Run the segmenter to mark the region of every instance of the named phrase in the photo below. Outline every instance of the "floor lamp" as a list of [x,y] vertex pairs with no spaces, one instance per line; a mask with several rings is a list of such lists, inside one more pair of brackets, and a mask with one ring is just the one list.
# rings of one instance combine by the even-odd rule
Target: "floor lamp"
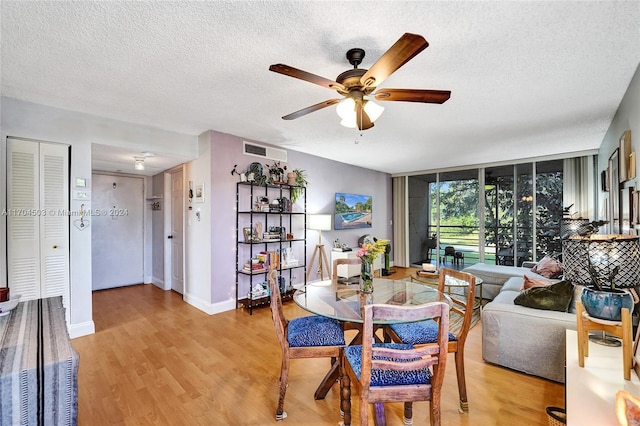
[[321,280],[324,280],[324,272],[326,267],[329,280],[331,277],[331,273],[329,268],[329,264],[322,240],[322,231],[331,231],[331,214],[313,214],[307,216],[308,220],[307,225],[307,229],[312,230],[318,230],[318,241],[311,258],[307,272],[306,281],[308,282],[317,256],[318,260],[318,273]]

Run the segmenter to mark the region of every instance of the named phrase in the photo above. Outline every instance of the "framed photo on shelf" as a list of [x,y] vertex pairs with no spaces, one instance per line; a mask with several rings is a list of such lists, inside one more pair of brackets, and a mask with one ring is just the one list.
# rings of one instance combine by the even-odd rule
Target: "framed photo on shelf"
[[252,227],[244,227],[243,229],[244,241],[247,242],[251,242],[255,241],[255,235],[253,231]]

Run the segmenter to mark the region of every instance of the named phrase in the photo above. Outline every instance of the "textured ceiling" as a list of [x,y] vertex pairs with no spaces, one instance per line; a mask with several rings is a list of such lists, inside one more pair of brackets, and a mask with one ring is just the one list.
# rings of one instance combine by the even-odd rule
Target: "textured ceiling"
[[[409,2],[385,1],[363,2],[228,2],[216,1],[62,2],[1,1],[2,39],[1,92],[4,96],[193,135],[211,129],[373,169],[393,173],[500,161],[598,148],[640,60],[640,2],[476,2]],[[282,63],[331,79],[350,68],[344,53],[355,46],[367,51],[361,67],[370,67],[405,31],[423,35],[431,45],[382,83],[381,87],[452,90],[451,99],[442,105],[390,101],[375,127],[362,133],[341,126],[333,106],[292,121],[281,120],[282,116],[336,96],[330,89],[268,71],[269,64]],[[94,158],[94,162],[109,163],[110,158]],[[109,150],[98,150],[103,156],[108,156]]]

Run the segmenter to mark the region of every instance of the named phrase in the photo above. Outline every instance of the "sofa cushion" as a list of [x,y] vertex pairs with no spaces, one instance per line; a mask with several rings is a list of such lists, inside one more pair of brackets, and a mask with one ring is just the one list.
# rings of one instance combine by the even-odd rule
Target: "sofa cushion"
[[537,287],[544,287],[553,284],[551,281],[545,279],[541,279],[530,277],[526,275],[524,277],[523,284],[521,290],[526,290],[530,288]]
[[573,297],[573,284],[568,281],[563,281],[543,287],[533,287],[523,291],[515,298],[514,303],[523,306],[537,309],[558,311],[563,312],[567,312]]
[[531,270],[531,271],[547,278],[556,278],[562,275],[563,271],[562,264],[558,260],[554,258],[549,256],[544,256]]
[[523,277],[511,277],[505,282],[500,291],[502,292],[505,291],[514,291],[519,292],[522,290],[523,284]]
[[463,269],[465,270],[462,271],[470,273],[475,276],[483,279],[484,283],[497,284],[503,284],[511,277],[521,277],[527,273],[531,273],[530,268],[525,268],[510,266],[486,264],[482,263],[478,263]]

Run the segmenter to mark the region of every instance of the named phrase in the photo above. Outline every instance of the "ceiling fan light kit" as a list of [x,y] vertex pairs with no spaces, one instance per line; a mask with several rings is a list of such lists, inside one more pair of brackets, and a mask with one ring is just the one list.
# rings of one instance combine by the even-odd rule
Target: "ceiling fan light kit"
[[344,126],[364,130],[371,128],[383,112],[385,108],[364,97],[371,95],[378,101],[398,101],[442,104],[448,100],[451,92],[442,90],[396,89],[381,89],[377,93],[373,93],[379,85],[389,76],[428,46],[428,42],[420,35],[405,33],[400,39],[376,61],[370,69],[357,68],[365,56],[365,50],[358,48],[350,49],[345,56],[354,68],[341,73],[334,81],[282,64],[275,64],[270,66],[269,70],[285,75],[303,80],[337,91],[344,99],[331,99],[281,117],[286,120],[295,119],[310,113],[338,103],[336,111],[341,120],[340,124]]

